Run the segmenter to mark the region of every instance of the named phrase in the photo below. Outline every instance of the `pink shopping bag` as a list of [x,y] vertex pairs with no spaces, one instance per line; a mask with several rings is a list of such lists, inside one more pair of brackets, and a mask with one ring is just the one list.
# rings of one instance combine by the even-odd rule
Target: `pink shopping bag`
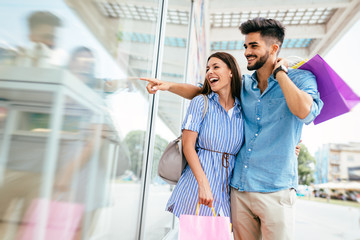
[[315,118],[314,123],[315,125],[330,119],[348,112],[357,104],[360,102],[360,98],[332,68],[318,55],[316,55],[311,59],[300,66],[299,69],[302,69],[310,71],[315,75],[321,100],[323,101],[324,105],[319,115]]
[[[25,215],[23,224],[21,228],[17,237],[17,240],[37,240],[39,230],[45,232],[44,235],[46,240],[72,240],[79,226],[82,216],[85,207],[81,204],[67,202],[53,201],[46,199],[35,199],[31,204],[28,210]],[[41,213],[48,204],[48,209],[46,223],[44,227],[40,226],[41,222]]]
[[[230,221],[229,217],[216,216],[200,216],[196,215],[180,215],[179,224],[179,232],[178,239],[181,240],[231,240],[231,228]],[[196,212],[198,213],[199,204]],[[213,211],[215,215],[214,209]]]

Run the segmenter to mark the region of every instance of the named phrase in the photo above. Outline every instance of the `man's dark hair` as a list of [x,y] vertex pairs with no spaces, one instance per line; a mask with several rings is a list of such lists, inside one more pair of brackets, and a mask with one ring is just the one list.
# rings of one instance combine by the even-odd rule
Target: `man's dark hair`
[[259,32],[262,37],[266,39],[272,38],[281,48],[284,39],[285,33],[285,28],[282,23],[276,20],[272,19],[259,18],[255,18],[250,20],[249,20],[241,24],[239,28],[242,34],[247,35],[247,34],[255,32]]
[[56,27],[60,27],[62,26],[62,22],[60,18],[50,12],[46,11],[37,11],[33,13],[27,18],[29,29],[33,29],[39,25],[43,24],[50,25]]

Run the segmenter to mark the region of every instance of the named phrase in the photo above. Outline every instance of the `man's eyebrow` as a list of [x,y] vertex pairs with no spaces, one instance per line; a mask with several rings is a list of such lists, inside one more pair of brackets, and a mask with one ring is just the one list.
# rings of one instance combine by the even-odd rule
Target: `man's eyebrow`
[[245,48],[249,45],[258,45],[258,42],[251,42],[247,44],[245,42],[243,45]]

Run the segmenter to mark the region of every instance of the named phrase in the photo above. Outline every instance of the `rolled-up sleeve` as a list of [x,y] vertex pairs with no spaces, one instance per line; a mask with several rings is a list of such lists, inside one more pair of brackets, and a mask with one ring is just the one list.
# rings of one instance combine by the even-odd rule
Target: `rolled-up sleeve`
[[303,119],[298,118],[299,120],[307,125],[311,123],[320,113],[323,106],[323,102],[320,98],[320,93],[318,92],[316,78],[310,71],[302,70],[298,70],[296,76],[297,79],[296,84],[299,88],[301,90],[307,93],[313,98],[313,102],[309,114]]
[[204,101],[203,97],[200,95],[192,99],[188,108],[187,111],[185,118],[182,125],[182,130],[187,129],[185,130],[190,130],[198,133],[201,125],[203,112],[204,106]]
[[323,103],[320,97],[315,98],[312,94],[311,96],[313,97],[313,101],[310,112],[305,119],[300,119],[300,120],[307,125],[311,123],[320,113],[321,110],[323,106]]

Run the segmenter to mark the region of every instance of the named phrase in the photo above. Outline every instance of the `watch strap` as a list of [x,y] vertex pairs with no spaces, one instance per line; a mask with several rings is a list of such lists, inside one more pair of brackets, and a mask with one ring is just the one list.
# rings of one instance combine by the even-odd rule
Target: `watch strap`
[[281,65],[275,69],[273,73],[274,78],[276,79],[276,74],[280,71],[282,71],[286,73],[287,75],[287,71],[284,69],[283,68]]

